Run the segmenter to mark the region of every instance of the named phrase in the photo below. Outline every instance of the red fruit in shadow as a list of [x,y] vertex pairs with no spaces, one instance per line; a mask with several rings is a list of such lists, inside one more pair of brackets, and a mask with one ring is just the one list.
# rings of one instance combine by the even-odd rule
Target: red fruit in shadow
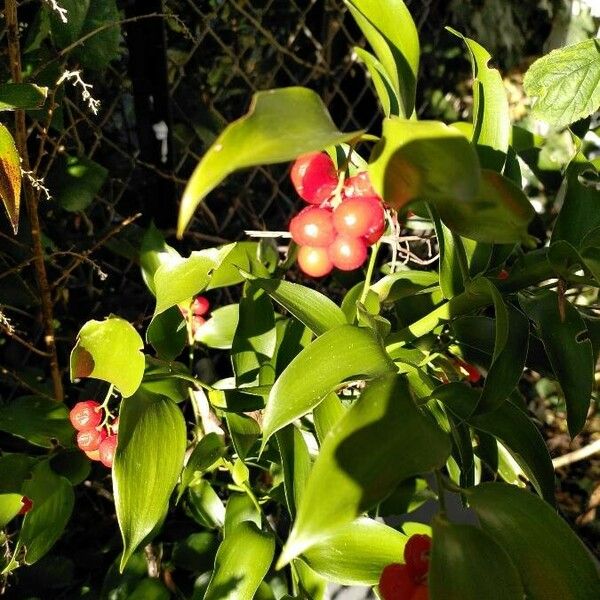
[[328,248],[329,257],[334,266],[341,270],[348,271],[353,270],[362,266],[366,259],[367,255],[367,247],[365,242],[362,238],[352,237],[344,235],[338,235],[332,244]]
[[114,457],[115,450],[118,442],[117,435],[110,435],[101,442],[99,449],[99,458],[103,465],[109,468],[112,468]]
[[80,431],[77,435],[77,444],[80,449],[86,452],[90,452],[98,449],[102,441],[107,437],[107,433],[105,429],[99,431],[95,428],[90,430]]
[[312,277],[321,277],[330,273],[333,268],[333,264],[329,256],[327,248],[321,247],[303,246],[298,250],[297,260],[299,268],[306,274]]
[[509,276],[509,271],[505,269],[502,269],[498,274],[497,278],[500,280],[506,280]]
[[93,429],[101,423],[103,418],[99,403],[92,400],[78,402],[69,413],[70,420],[74,428],[79,431],[83,431]]
[[336,235],[333,223],[332,214],[331,210],[315,206],[311,206],[304,209],[293,218],[290,223],[289,230],[294,241],[301,246],[324,247],[329,246],[334,240]]
[[193,301],[191,306],[191,310],[194,315],[198,316],[202,316],[208,313],[210,308],[210,304],[207,298],[201,296],[197,296]]
[[294,163],[291,170],[290,176],[295,189],[299,196],[307,202],[313,204],[320,204],[332,194],[337,185],[337,173],[333,162],[327,153],[320,152],[315,152],[300,156]]
[[481,378],[481,374],[475,366],[460,359],[456,359],[456,364],[467,374],[467,378],[469,382],[473,383],[477,383]]
[[404,557],[407,568],[411,576],[415,582],[421,582],[426,575],[429,569],[429,557],[432,541],[430,536],[423,534],[418,534],[410,537],[405,546],[404,551]]
[[339,234],[346,235],[353,237],[368,237],[379,231],[383,232],[384,222],[384,211],[381,203],[376,197],[355,197],[344,200],[333,212],[333,225]]
[[20,515],[24,515],[28,513],[32,508],[33,507],[33,503],[31,499],[26,496],[23,496],[21,500],[22,506],[18,513]]
[[417,588],[417,584],[413,580],[406,566],[402,564],[390,564],[385,567],[381,574],[378,585],[380,594],[383,600],[410,600],[414,592]]
[[412,596],[410,600],[429,600],[429,595],[428,586],[426,585],[419,585],[418,587]]

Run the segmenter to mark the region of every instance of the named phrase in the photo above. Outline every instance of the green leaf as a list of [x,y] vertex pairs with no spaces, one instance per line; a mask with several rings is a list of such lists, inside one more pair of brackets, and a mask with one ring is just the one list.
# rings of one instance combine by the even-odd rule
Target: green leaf
[[70,364],[71,382],[78,378],[89,377],[103,380],[115,385],[124,397],[132,396],[140,385],[144,373],[145,361],[143,353],[143,342],[139,334],[130,323],[116,316],[112,316],[103,321],[90,320],[83,326],[79,332],[75,346],[71,353]]
[[170,600],[172,596],[168,588],[159,579],[151,578],[153,579],[148,578],[141,581],[127,598],[127,600]]
[[502,483],[485,483],[469,490],[468,499],[470,506],[476,513],[482,528],[496,540],[508,553],[519,571],[527,597],[533,600],[546,600],[550,598],[565,600],[595,600],[600,592],[600,573],[589,553],[568,525],[543,501],[527,491]]
[[439,251],[439,283],[444,297],[448,299],[464,291],[464,284],[461,268],[466,267],[467,261],[464,247],[459,236],[452,233],[440,220],[434,212],[436,210],[432,208],[432,215],[438,241]]
[[211,275],[219,266],[227,256],[234,246],[233,243],[219,248],[210,248],[205,250],[192,252],[188,258],[183,258],[173,255],[160,265],[154,274],[154,281],[157,303],[155,309],[155,316],[171,307],[188,300],[205,289],[210,281]]
[[18,514],[22,507],[22,496],[19,492],[18,494],[11,493],[9,494],[0,494],[0,529],[2,529]]
[[0,197],[3,203],[14,232],[16,234],[18,230],[20,207],[21,183],[21,177],[20,158],[13,138],[10,132],[4,125],[0,124]]
[[27,396],[18,398],[7,404],[0,405],[0,430],[4,431],[23,438],[33,444],[47,448],[52,448],[57,444],[64,446],[73,446],[75,433],[68,417],[68,409],[64,404],[41,397],[31,396]]
[[431,597],[449,600],[522,600],[524,595],[523,589],[518,572],[509,555],[489,534],[474,526],[453,524],[437,515],[432,522],[433,540],[428,578]]
[[166,398],[141,391],[122,402],[119,418],[119,440],[116,450],[113,471],[115,506],[124,546],[121,562],[121,571],[137,548],[162,520],[167,513],[169,498],[181,473],[186,446],[186,431],[184,417],[175,403]]
[[361,518],[341,527],[328,535],[304,552],[301,558],[315,571],[330,581],[345,585],[373,585],[377,583],[385,566],[402,561],[407,536],[384,524],[367,518]]
[[308,287],[282,280],[258,278],[251,277],[252,282],[266,291],[269,296],[317,335],[343,324],[347,323],[344,313],[331,299],[317,291]]
[[579,433],[585,424],[593,387],[594,375],[593,349],[586,326],[576,308],[563,297],[562,302],[556,292],[547,291],[531,296],[520,295],[519,300],[526,313],[535,323],[552,367],[564,394],[567,407],[567,417],[569,432],[573,437]]
[[[365,387],[359,399],[326,437],[306,485],[292,531],[282,553],[279,564],[285,564],[337,528],[349,523],[382,500],[403,480],[444,464],[450,452],[450,441],[447,435],[415,406],[405,378],[393,374],[372,381]],[[388,460],[390,456],[402,456],[402,462]]]
[[62,155],[56,162],[51,173],[51,183],[56,201],[67,211],[76,212],[86,209],[94,200],[99,193],[108,175],[108,170],[96,162],[84,156],[74,156]]
[[183,317],[178,307],[172,306],[154,317],[151,321],[146,331],[146,338],[148,343],[152,345],[159,357],[164,360],[174,360],[181,354],[188,340],[188,334],[186,325]]
[[399,116],[404,113],[404,107],[400,108],[400,99],[392,81],[380,61],[374,56],[362,48],[354,46],[353,51],[357,56],[360,61],[364,63],[368,70],[374,85],[379,100],[382,106],[384,114],[388,118],[390,115]]
[[230,412],[225,414],[228,427],[236,453],[242,458],[246,458],[249,453],[255,445],[259,438],[261,433],[260,424],[253,418],[244,414],[238,414]]
[[275,542],[272,536],[260,530],[253,522],[243,521],[228,533],[221,544],[217,552],[214,571],[203,600],[239,600],[253,597],[260,584],[266,575],[272,562],[275,548]]
[[561,128],[590,115],[600,107],[600,43],[598,39],[587,39],[587,40],[562,48],[554,50],[533,63],[526,73],[523,83],[526,93],[535,100],[532,109],[533,117],[546,121],[555,128]]
[[41,107],[45,102],[48,92],[48,88],[29,83],[5,83],[0,85],[0,111],[23,109],[33,109]]
[[190,484],[197,473],[201,474],[209,469],[224,455],[226,450],[222,437],[212,432],[201,438],[197,445],[194,448],[181,475],[181,481],[179,487],[177,500],[178,502],[185,491]]
[[179,253],[173,248],[167,244],[163,235],[152,222],[142,237],[139,255],[139,260],[143,278],[147,286],[153,294],[155,294],[154,275],[158,268],[164,263],[168,263],[173,256],[180,257]]
[[401,116],[410,117],[414,111],[415,101],[416,80],[419,67],[420,47],[417,29],[410,13],[403,0],[390,0],[375,3],[368,0],[347,0],[346,3],[360,28],[375,52],[383,68],[393,84],[395,91],[401,99]]
[[36,459],[24,454],[4,454],[0,459],[0,493],[21,493],[24,481],[30,478],[30,474],[36,463]]
[[373,333],[365,328],[360,328],[348,325],[343,325],[326,332],[296,356],[280,376],[271,390],[263,418],[263,448],[270,436],[283,427],[311,410],[342,382],[348,378],[361,379],[370,378],[388,372],[393,372],[395,367]]
[[319,442],[322,444],[326,436],[344,415],[346,411],[337,394],[333,392],[325,397],[313,410],[313,417],[315,428]]
[[369,170],[374,187],[390,206],[399,210],[412,201],[426,200],[435,207],[445,225],[458,234],[481,242],[494,243],[509,243],[528,240],[527,225],[534,215],[534,210],[521,189],[500,174],[489,170],[480,170],[477,156],[473,147],[458,130],[435,121],[411,121],[389,118],[384,121],[382,139],[374,148]]
[[48,461],[43,461],[33,470],[31,479],[25,482],[23,489],[23,494],[32,500],[33,506],[30,512],[25,516],[15,551],[16,555],[21,548],[25,550],[25,564],[33,564],[48,552],[61,535],[71,515],[74,504],[74,496],[73,489],[68,480],[55,474],[51,469]]
[[249,111],[246,115],[227,126],[204,156],[190,178],[183,195],[179,214],[178,235],[182,235],[198,205],[209,192],[234,171],[253,166],[291,161],[303,153],[319,150],[329,146],[352,140],[360,136],[362,132],[342,133],[337,129],[321,99],[311,90],[299,86],[258,92],[254,95]]
[[217,308],[211,312],[211,317],[195,332],[195,340],[205,345],[210,348],[219,349],[231,349],[239,320],[239,304],[231,304]]
[[507,94],[499,71],[488,66],[492,57],[487,50],[475,41],[464,36],[453,28],[448,28],[449,31],[463,40],[469,50],[474,78],[473,83],[473,130],[472,141],[477,145],[481,164],[485,168],[501,171],[505,161],[511,135],[511,126]]
[[288,509],[293,519],[298,505],[307,482],[311,467],[311,459],[306,442],[300,430],[292,424],[290,424],[279,431],[276,435],[283,471],[285,492]]
[[264,274],[265,268],[258,259],[259,251],[259,243],[247,241],[235,243],[230,251],[213,273],[209,284],[207,288],[208,290],[236,285],[244,281],[245,278],[242,272],[250,272],[258,274]]
[[222,501],[217,494],[210,483],[205,479],[197,479],[192,483],[188,489],[188,507],[192,516],[203,528],[212,529],[223,528],[225,520],[225,508]]
[[227,537],[230,533],[235,531],[236,527],[242,522],[249,521],[260,527],[261,523],[261,515],[257,507],[247,493],[233,493],[228,497],[224,523],[223,536]]

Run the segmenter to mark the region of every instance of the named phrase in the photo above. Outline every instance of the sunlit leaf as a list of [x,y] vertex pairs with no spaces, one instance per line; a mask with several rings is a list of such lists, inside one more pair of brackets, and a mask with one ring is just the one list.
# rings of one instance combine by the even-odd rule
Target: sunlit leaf
[[0,85],[0,111],[20,109],[31,109],[38,108],[44,104],[48,93],[48,88],[29,83],[5,83]]
[[4,125],[0,124],[0,197],[2,200],[15,235],[18,229],[20,206],[21,184],[21,177],[20,158],[13,138],[10,132]]

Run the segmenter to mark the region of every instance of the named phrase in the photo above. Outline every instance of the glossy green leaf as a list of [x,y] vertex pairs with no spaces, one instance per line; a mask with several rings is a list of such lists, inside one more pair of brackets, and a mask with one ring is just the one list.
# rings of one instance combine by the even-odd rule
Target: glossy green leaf
[[420,47],[417,29],[410,13],[403,0],[389,0],[375,3],[368,0],[347,0],[346,3],[354,18],[364,34],[392,83],[401,100],[401,116],[410,117],[414,111],[416,82],[419,65]]
[[228,427],[236,453],[242,458],[246,458],[257,442],[261,434],[261,429],[256,419],[246,415],[230,412],[225,414]]
[[131,396],[138,388],[142,380],[145,364],[143,349],[143,342],[139,334],[130,323],[116,316],[112,316],[103,321],[90,320],[79,331],[76,344],[71,353],[70,366],[72,381],[78,378],[89,377],[106,381],[115,385],[121,394],[125,397]]
[[256,278],[252,278],[252,282],[266,291],[269,296],[317,335],[343,324],[347,322],[343,312],[330,298],[311,288],[283,280]]
[[0,85],[0,111],[20,109],[33,109],[41,107],[45,102],[48,92],[48,88],[29,83],[5,83]]
[[319,442],[322,443],[327,435],[344,415],[346,411],[341,401],[336,393],[332,392],[325,397],[313,410],[313,418],[316,432]]
[[179,486],[177,502],[181,497],[196,475],[201,474],[211,468],[225,453],[225,446],[222,437],[213,432],[202,437],[194,448],[181,475],[181,481]]
[[427,501],[436,499],[436,495],[429,487],[427,483],[424,479],[415,477],[416,478],[410,478],[400,483],[392,493],[379,505],[377,513],[379,517],[396,516],[415,511]]
[[312,569],[330,581],[345,585],[373,585],[377,583],[384,567],[392,563],[401,563],[407,536],[384,524],[367,518],[360,518],[345,525],[326,536],[303,553],[302,557]]
[[85,210],[96,198],[108,176],[108,170],[101,165],[85,156],[71,156],[65,155],[59,157],[53,167],[51,178],[55,199],[61,207],[68,211],[75,212]]
[[362,48],[354,46],[353,51],[361,62],[367,67],[385,116],[388,117],[391,115],[399,116],[404,113],[404,107],[400,108],[400,99],[393,83],[380,61],[374,56]]
[[473,83],[473,131],[472,140],[478,147],[481,165],[485,168],[501,171],[504,164],[509,145],[511,134],[511,126],[508,99],[501,75],[497,69],[489,67],[489,63],[492,58],[488,51],[478,43],[453,29],[449,28],[451,32],[461,38],[469,50],[474,78]]
[[439,283],[444,297],[448,299],[464,291],[464,283],[462,273],[462,269],[466,270],[467,260],[464,247],[459,236],[451,232],[439,219],[432,208],[433,223],[435,227],[439,249]]
[[0,457],[0,493],[21,493],[24,481],[29,478],[32,470],[36,464],[36,459],[25,454],[11,454],[7,453]]
[[311,459],[306,442],[300,430],[291,423],[276,433],[276,437],[282,464],[286,497],[288,508],[290,515],[294,518],[298,504],[307,482],[311,467]]
[[4,494],[0,493],[0,529],[2,529],[18,514],[22,507],[22,495],[19,493],[15,494],[15,493]]
[[184,318],[178,307],[172,306],[154,317],[151,321],[146,331],[146,338],[148,343],[153,347],[160,358],[166,360],[174,360],[181,354],[188,340],[188,333]]
[[171,593],[164,583],[158,579],[154,578],[148,578],[141,581],[127,598],[127,600],[170,600],[172,597]]
[[351,378],[358,379],[370,378],[396,369],[375,336],[372,332],[364,328],[342,325],[326,332],[296,356],[277,380],[270,393],[263,418],[263,447],[271,435],[283,427],[311,410],[343,381]]
[[567,421],[571,436],[578,435],[585,423],[591,398],[594,376],[593,349],[586,326],[576,308],[565,299],[561,301],[555,292],[548,291],[532,296],[519,295],[521,305],[529,317],[534,321],[557,379],[563,391],[567,407]]
[[231,250],[215,270],[212,275],[207,290],[237,285],[245,280],[243,273],[253,273],[257,276],[266,274],[266,268],[258,261],[259,251],[259,242],[243,241],[234,243]]
[[234,246],[232,243],[221,247],[192,252],[188,258],[183,258],[176,256],[172,256],[160,265],[154,274],[154,281],[157,303],[155,309],[155,316],[171,307],[188,300],[205,289],[210,281],[211,275],[219,266],[227,256]]
[[33,506],[29,513],[25,516],[15,551],[16,555],[21,548],[25,550],[24,564],[33,564],[48,552],[61,535],[71,515],[74,504],[74,496],[73,489],[68,480],[55,474],[51,469],[48,461],[43,461],[33,470],[31,479],[25,482],[23,489],[23,494],[32,500]]
[[143,278],[150,291],[155,295],[154,275],[156,271],[163,263],[168,263],[174,257],[180,257],[179,253],[173,248],[167,244],[163,235],[152,222],[142,237],[139,255],[139,260]]
[[140,391],[135,395],[123,400],[120,411],[119,436],[113,469],[115,506],[124,546],[121,562],[121,570],[138,547],[166,515],[169,499],[181,472],[186,446],[186,431],[184,417],[177,405],[167,398]]
[[210,348],[219,349],[231,349],[233,342],[235,333],[239,320],[239,304],[229,304],[218,308],[211,312],[211,317],[195,332],[195,340],[200,343],[205,345]]
[[[405,379],[394,374],[373,380],[367,384],[360,397],[325,439],[306,485],[292,531],[280,558],[280,564],[284,564],[307,549],[337,528],[346,525],[385,498],[403,480],[444,464],[450,452],[450,441],[447,435],[416,407]],[[388,460],[390,456],[402,456],[402,462]]]
[[[298,579],[299,592],[312,600],[325,600],[328,584],[327,580],[319,575],[303,561],[299,560],[294,560],[294,566]],[[283,598],[279,600],[285,600],[285,596]]]
[[219,545],[217,537],[213,532],[206,532],[193,533],[186,538],[180,539],[173,545],[172,560],[176,568],[180,568],[192,572],[201,573],[212,570],[214,563],[214,558]]
[[275,547],[275,541],[272,536],[260,530],[253,522],[243,521],[230,531],[221,544],[216,556],[214,571],[203,600],[237,600],[252,598],[268,571],[274,555]]
[[227,126],[204,156],[190,178],[183,195],[178,219],[178,236],[182,235],[198,205],[209,192],[234,171],[253,166],[291,161],[301,154],[321,149],[357,138],[362,132],[343,133],[338,130],[318,95],[311,90],[299,87],[290,87],[254,93],[249,113]]
[[19,220],[21,187],[21,175],[20,158],[13,138],[10,132],[4,125],[0,124],[0,198],[4,205],[6,212],[15,234],[17,233]]
[[380,302],[385,303],[393,303],[400,299],[417,294],[419,292],[437,286],[438,282],[438,277],[436,273],[431,271],[414,271],[408,270],[386,275],[373,284],[370,289],[378,295]]
[[225,508],[222,501],[207,479],[197,479],[192,482],[188,489],[188,508],[192,516],[196,522],[206,529],[218,529],[224,527],[225,517]]
[[384,121],[382,139],[373,149],[373,159],[369,166],[369,173],[375,188],[388,204],[395,208],[400,209],[412,201],[426,200],[435,207],[444,223],[453,231],[468,238],[487,243],[509,243],[528,240],[527,225],[534,215],[534,210],[521,189],[500,174],[489,170],[480,170],[477,156],[473,147],[458,130],[435,121],[411,121],[389,118]]
[[252,501],[249,495],[244,493],[232,493],[228,498],[225,516],[223,534],[226,538],[230,533],[234,531],[239,524],[245,521],[250,521],[260,528],[261,522],[261,515],[257,507]]
[[47,448],[51,448],[58,444],[65,446],[73,446],[75,432],[69,420],[67,407],[63,404],[42,397],[30,396],[16,398],[10,403],[0,405],[0,430],[4,431],[23,438],[33,444]]
[[524,595],[523,589],[518,572],[509,555],[488,533],[474,526],[454,524],[449,522],[442,517],[436,516],[433,521],[433,542],[430,560],[430,567],[428,579],[431,599],[441,598],[450,600],[522,600]]
[[565,600],[595,600],[600,593],[600,573],[591,556],[575,534],[556,512],[540,499],[527,491],[503,483],[485,483],[469,490],[468,501],[471,507],[476,513],[482,528],[500,545],[506,550],[519,571],[527,597],[533,600],[546,600],[550,598]]
[[597,82],[600,78],[600,43],[598,39],[587,39],[587,40],[561,48],[552,51],[533,63],[528,70],[524,79],[525,92],[535,100],[532,109],[533,116],[547,122],[554,127],[561,128],[590,115],[600,107],[600,86]]

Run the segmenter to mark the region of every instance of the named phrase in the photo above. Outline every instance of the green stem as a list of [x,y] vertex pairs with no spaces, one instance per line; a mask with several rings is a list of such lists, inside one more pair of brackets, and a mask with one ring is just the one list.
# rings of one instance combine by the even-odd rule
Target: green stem
[[361,294],[360,301],[363,305],[367,297],[370,288],[378,251],[380,247],[380,242],[378,242],[371,247],[371,252],[370,257],[363,289]]
[[435,475],[437,487],[437,491],[438,499],[440,507],[440,512],[444,514],[446,513],[445,492],[445,488],[442,475],[439,469],[435,469]]
[[[174,373],[169,373],[169,377],[180,379],[194,384],[197,389],[202,389],[206,391],[212,391],[215,389],[213,387],[197,379],[192,376],[181,373]],[[145,383],[146,382],[156,381],[160,380],[165,379],[165,375],[161,374],[162,375],[151,375],[144,378]]]

